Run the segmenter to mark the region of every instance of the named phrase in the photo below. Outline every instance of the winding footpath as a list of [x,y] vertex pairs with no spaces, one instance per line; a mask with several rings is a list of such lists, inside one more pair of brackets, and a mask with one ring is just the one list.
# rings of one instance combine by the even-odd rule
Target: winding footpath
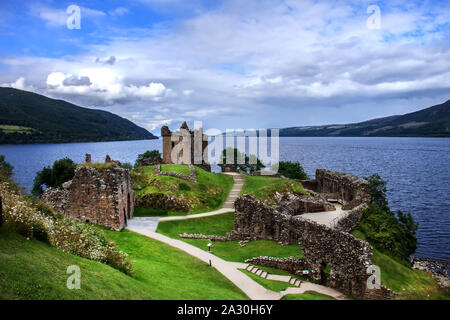
[[[327,295],[339,300],[347,299],[346,297],[336,290],[320,285],[307,282],[303,282],[289,276],[273,275],[267,273],[253,266],[243,263],[229,262],[183,241],[171,238],[156,232],[158,222],[192,219],[221,214],[228,212],[234,212],[233,203],[238,198],[243,185],[243,180],[240,174],[236,173],[226,173],[233,177],[235,183],[229,195],[222,208],[211,212],[206,213],[183,216],[164,217],[134,218],[129,221],[127,229],[161,242],[183,251],[192,256],[212,266],[246,294],[251,300],[278,300],[287,294],[299,294],[309,291],[313,291]],[[240,269],[245,269],[259,276],[267,279],[287,282],[295,286],[280,292],[275,292],[267,289],[246,275]]]

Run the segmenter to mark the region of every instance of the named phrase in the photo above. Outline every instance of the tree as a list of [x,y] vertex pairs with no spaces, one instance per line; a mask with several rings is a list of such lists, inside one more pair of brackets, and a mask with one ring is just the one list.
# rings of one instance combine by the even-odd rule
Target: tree
[[365,179],[369,180],[371,200],[370,205],[363,212],[362,218],[357,227],[357,229],[363,233],[370,244],[379,250],[391,256],[402,259],[406,259],[417,249],[417,243],[416,232],[419,225],[414,220],[410,213],[397,212],[397,215],[390,210],[386,196],[386,182],[378,175],[376,174]]
[[141,165],[141,161],[148,158],[161,158],[161,153],[157,150],[147,150],[147,151],[143,153],[138,155],[137,159],[135,162],[135,167],[139,167]]
[[72,179],[75,173],[76,165],[71,159],[67,158],[63,158],[55,161],[52,167],[46,167],[41,170],[37,172],[34,182],[32,192],[33,195],[40,197],[44,191],[43,187],[51,187],[55,188],[60,186],[63,183]]
[[5,161],[5,157],[4,155],[0,155],[0,181],[5,181],[10,179],[13,173],[13,171],[14,167],[9,163]]
[[[222,151],[221,162],[223,163],[219,164],[221,168],[228,163],[230,163],[234,165],[238,171],[242,171],[250,174],[263,168],[265,168],[265,166],[260,159],[259,159],[254,155],[247,156],[246,154],[240,151],[236,148],[227,148]],[[227,158],[227,154],[233,153],[233,159],[231,162]]]
[[365,178],[369,183],[370,187],[371,203],[374,204],[378,205],[379,208],[386,211],[389,211],[388,200],[387,202],[386,193],[387,189],[386,188],[386,181],[384,181],[378,174],[374,174],[370,176]]
[[303,168],[299,162],[281,161],[280,160],[278,168],[278,172],[283,176],[292,179],[305,180],[309,179],[308,175],[305,172]]

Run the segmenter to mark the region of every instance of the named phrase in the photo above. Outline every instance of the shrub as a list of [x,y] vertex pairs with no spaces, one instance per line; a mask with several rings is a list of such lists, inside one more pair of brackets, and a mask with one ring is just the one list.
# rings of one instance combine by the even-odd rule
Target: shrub
[[179,190],[182,191],[189,191],[192,189],[185,183],[180,183],[179,186]]
[[13,171],[14,167],[9,163],[5,161],[5,157],[4,155],[0,155],[0,181],[4,181],[9,180],[12,176]]
[[306,180],[310,178],[308,176],[305,172],[303,168],[299,162],[281,161],[278,164],[278,172],[283,176],[291,179]]
[[126,163],[122,163],[122,168],[129,170],[132,170],[133,168],[132,164],[127,162]]
[[37,172],[34,182],[32,190],[32,194],[36,196],[41,196],[43,192],[43,186],[57,188],[63,183],[72,179],[75,173],[76,165],[71,159],[67,158],[63,158],[54,162],[52,167],[44,167],[41,171]]
[[132,267],[128,260],[126,259],[127,255],[117,249],[114,243],[106,239],[101,231],[98,230],[93,226],[67,218],[54,212],[51,208],[43,204],[35,198],[25,196],[12,190],[8,183],[0,183],[0,196],[3,200],[3,214],[5,223],[14,227],[17,232],[28,238],[33,237],[41,241],[48,242],[50,245],[58,247],[67,252],[85,258],[98,261],[109,265],[127,274],[132,274]]
[[227,148],[222,151],[221,159],[221,163],[219,165],[221,168],[230,161],[227,158],[227,153],[233,153],[233,160],[231,161],[238,171],[242,171],[250,174],[261,169],[265,168],[265,166],[260,159],[259,159],[254,155],[247,156],[245,153],[241,152],[236,148]]
[[418,225],[413,219],[410,213],[397,212],[397,216],[389,209],[388,202],[386,198],[386,182],[378,175],[373,175],[365,179],[369,180],[371,193],[371,202],[368,208],[364,209],[362,218],[357,227],[359,231],[363,232],[368,242],[376,248],[386,254],[403,260],[408,258],[417,249],[417,239],[415,236]]
[[138,167],[141,160],[148,158],[159,158],[161,157],[161,153],[157,150],[147,150],[147,151],[141,154],[139,154],[135,163],[135,168],[137,168]]

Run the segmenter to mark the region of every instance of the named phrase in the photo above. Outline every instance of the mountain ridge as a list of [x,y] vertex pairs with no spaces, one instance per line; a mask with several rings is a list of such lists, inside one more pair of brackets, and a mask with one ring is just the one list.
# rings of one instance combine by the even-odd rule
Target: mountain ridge
[[280,137],[322,137],[333,136],[337,137],[342,136],[364,136],[368,137],[372,136],[383,137],[450,137],[450,100],[445,101],[447,102],[402,115],[396,115],[367,120],[362,122],[345,124],[334,124],[318,126],[308,126],[280,128]]
[[128,120],[110,112],[102,110],[81,107],[60,99],[54,99],[32,92],[6,87],[0,87],[0,144],[60,143],[73,142],[90,142],[136,140],[157,139],[152,133]]

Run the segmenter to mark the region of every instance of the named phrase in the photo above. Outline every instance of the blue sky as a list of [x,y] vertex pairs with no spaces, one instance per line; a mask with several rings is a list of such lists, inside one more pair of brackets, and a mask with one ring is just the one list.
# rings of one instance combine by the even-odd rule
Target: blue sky
[[[112,111],[158,134],[161,125],[178,126],[182,120],[202,120],[206,128],[224,129],[279,127],[355,122],[388,115],[405,113],[450,100],[450,1],[358,1],[230,0],[226,1],[200,0],[133,0],[129,1],[0,1],[0,84],[64,99],[83,106]],[[77,5],[81,11],[81,29],[67,29],[68,5]],[[379,29],[368,26],[368,19],[373,22],[374,12],[366,10],[372,5],[379,7]]]

